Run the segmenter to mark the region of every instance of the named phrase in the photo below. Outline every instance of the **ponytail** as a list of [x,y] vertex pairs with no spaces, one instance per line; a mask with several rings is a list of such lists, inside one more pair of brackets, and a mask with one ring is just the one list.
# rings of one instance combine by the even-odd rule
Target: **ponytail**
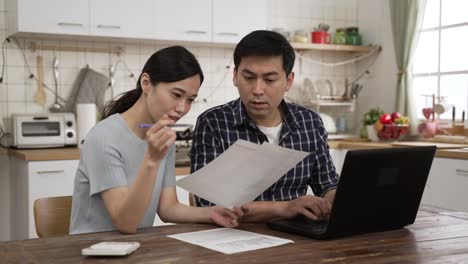
[[140,75],[136,88],[127,92],[123,93],[115,100],[111,101],[107,104],[106,105],[103,111],[103,119],[104,119],[114,114],[118,113],[122,113],[126,111],[135,104],[141,95],[142,93],[142,89],[140,85],[140,81],[141,77]]

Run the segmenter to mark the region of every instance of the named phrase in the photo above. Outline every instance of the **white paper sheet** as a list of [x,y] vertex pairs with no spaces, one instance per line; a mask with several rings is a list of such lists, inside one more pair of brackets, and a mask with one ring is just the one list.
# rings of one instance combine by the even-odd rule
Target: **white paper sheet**
[[266,235],[230,228],[218,228],[209,230],[169,235],[166,237],[177,239],[188,243],[193,244],[217,251],[227,254],[231,254],[236,253],[266,248],[282,245],[288,243],[294,243],[294,241]]
[[189,176],[177,181],[177,185],[182,188],[215,204],[229,208],[242,205],[253,200],[263,192],[310,153],[298,151],[267,143],[261,145],[242,140],[238,140],[227,150],[214,160],[199,170]]

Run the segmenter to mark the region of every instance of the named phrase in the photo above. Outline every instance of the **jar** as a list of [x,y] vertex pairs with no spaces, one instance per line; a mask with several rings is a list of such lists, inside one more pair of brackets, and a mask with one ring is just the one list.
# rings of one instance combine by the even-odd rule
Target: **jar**
[[296,30],[293,37],[293,42],[302,43],[307,43],[308,41],[307,33],[305,31],[301,30]]
[[342,28],[338,28],[337,27],[336,32],[333,38],[333,44],[342,45],[346,44],[347,40],[347,35],[344,29]]
[[285,37],[288,41],[291,41],[290,35],[289,31],[286,30],[282,28],[275,28],[271,30],[273,31],[280,34]]
[[361,45],[362,43],[362,38],[359,34],[358,29],[358,27],[348,27],[346,30],[346,36],[347,34],[346,40],[346,44],[351,45]]

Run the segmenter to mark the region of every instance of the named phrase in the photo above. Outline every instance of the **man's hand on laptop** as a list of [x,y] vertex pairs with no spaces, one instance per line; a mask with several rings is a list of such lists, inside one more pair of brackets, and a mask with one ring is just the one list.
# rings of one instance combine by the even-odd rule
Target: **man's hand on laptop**
[[281,218],[292,218],[300,214],[301,214],[313,220],[320,220],[327,219],[331,212],[332,205],[328,200],[323,198],[310,195],[299,196],[297,199],[282,204],[282,209],[280,213]]

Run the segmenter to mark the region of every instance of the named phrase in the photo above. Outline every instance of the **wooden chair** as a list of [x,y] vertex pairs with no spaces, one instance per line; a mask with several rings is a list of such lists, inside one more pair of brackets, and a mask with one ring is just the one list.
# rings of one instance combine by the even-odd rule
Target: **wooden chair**
[[65,235],[69,235],[69,229],[71,212],[72,200],[72,196],[64,196],[60,197],[54,197],[42,198],[35,200],[33,208],[36,232],[39,237],[45,237]]
[[196,206],[195,203],[195,198],[193,194],[194,193],[189,192],[189,205],[192,206]]

